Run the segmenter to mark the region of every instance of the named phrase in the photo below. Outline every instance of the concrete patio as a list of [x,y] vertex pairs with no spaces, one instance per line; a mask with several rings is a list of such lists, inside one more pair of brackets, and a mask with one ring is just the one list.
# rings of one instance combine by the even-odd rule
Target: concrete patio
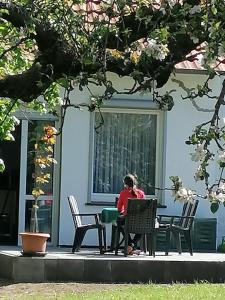
[[48,254],[44,257],[22,257],[19,247],[0,247],[0,278],[8,279],[17,282],[35,282],[58,281],[92,282],[107,283],[124,283],[131,282],[135,283],[142,282],[144,283],[149,282],[166,283],[177,282],[192,282],[204,280],[211,282],[225,282],[225,254],[221,253],[196,253],[192,256],[188,253],[182,253],[182,255],[172,252],[166,257],[163,252],[156,252],[156,258],[141,253],[139,256],[134,255],[125,258],[121,252],[117,257],[112,253],[99,254],[97,249],[83,249],[78,253],[72,254],[70,248],[54,248],[48,247]]

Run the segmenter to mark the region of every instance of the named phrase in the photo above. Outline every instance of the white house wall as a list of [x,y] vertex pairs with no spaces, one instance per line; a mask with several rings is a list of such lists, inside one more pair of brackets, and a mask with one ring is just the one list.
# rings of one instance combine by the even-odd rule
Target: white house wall
[[[191,135],[195,126],[211,119],[211,113],[201,112],[197,111],[191,103],[187,100],[182,100],[180,94],[180,89],[178,94],[176,92],[176,104],[173,110],[167,114],[166,131],[167,141],[165,151],[166,149],[165,170],[165,186],[170,186],[171,182],[168,176],[177,175],[181,177],[184,185],[197,191],[197,193],[204,195],[205,191],[204,185],[200,183],[196,183],[193,177],[194,172],[197,171],[198,163],[190,161],[190,153],[194,151],[194,147],[186,145],[184,141]],[[225,208],[221,205],[217,213],[211,214],[210,207],[209,201],[199,198],[200,202],[197,211],[196,216],[202,218],[217,218],[217,242],[220,243],[221,239],[225,234]],[[180,212],[182,205],[177,203],[173,203],[173,199],[171,197],[169,192],[165,192],[165,204],[167,205],[167,209],[161,209],[161,213],[169,213]],[[175,76],[184,81],[186,86],[193,87],[197,83],[201,83],[204,77],[204,76],[198,74],[194,75],[182,75],[180,74]],[[213,88],[213,95],[218,95],[221,88],[221,80],[218,78],[213,81],[211,85]],[[212,100],[205,99],[203,100],[199,100],[199,105],[205,109],[212,107],[216,103]],[[215,163],[211,170],[210,179],[218,178],[218,170]],[[174,88],[177,86],[170,82],[164,89],[171,90],[169,89]],[[185,96],[184,92],[181,93]]]
[[[89,173],[90,126],[91,113],[84,109],[83,111],[75,110],[71,108],[68,112],[66,118],[62,138],[61,182],[60,201],[60,218],[59,245],[72,245],[74,234],[74,229],[67,199],[68,195],[73,194],[76,198],[81,212],[100,212],[103,206],[86,205],[88,198],[89,181],[92,177]],[[174,93],[176,104],[171,112],[166,113],[165,123],[164,168],[164,177],[165,187],[171,187],[171,182],[168,177],[172,175],[177,175],[181,177],[185,186],[195,189],[200,193],[204,195],[204,186],[194,181],[193,175],[198,165],[190,160],[190,152],[193,152],[194,148],[185,144],[185,142],[192,133],[194,126],[209,119],[209,113],[198,112],[187,100],[181,100],[181,91],[175,83],[170,80],[168,84],[163,88],[162,92],[177,88],[179,92]],[[222,236],[225,235],[225,211],[222,205],[216,214],[210,213],[210,206],[207,200],[200,199],[200,203],[197,212],[197,217],[205,218],[212,217],[218,219],[218,228],[217,241],[220,242]],[[182,204],[174,202],[169,192],[163,192],[162,195],[166,208],[159,209],[159,213],[168,214],[179,214],[182,206]],[[184,80],[186,85],[193,86],[204,79],[204,76],[197,74],[193,75],[176,74],[176,79]],[[76,90],[72,97],[74,103],[88,102],[89,96],[88,90],[81,92]],[[84,242],[86,244],[93,245],[97,243],[97,230],[88,232]],[[111,78],[117,83],[117,87],[122,88],[131,83],[128,78],[118,79],[114,74]],[[120,95],[119,98],[130,99],[151,99],[151,95],[142,96],[138,95],[126,96],[128,95]],[[221,80],[218,78],[213,81],[213,90],[216,95],[220,90],[221,84]],[[206,109],[212,100],[205,99],[200,102]],[[212,178],[217,176],[217,171],[215,167],[212,170]],[[95,93],[100,93],[99,88],[95,88]],[[114,201],[113,195],[111,200]]]

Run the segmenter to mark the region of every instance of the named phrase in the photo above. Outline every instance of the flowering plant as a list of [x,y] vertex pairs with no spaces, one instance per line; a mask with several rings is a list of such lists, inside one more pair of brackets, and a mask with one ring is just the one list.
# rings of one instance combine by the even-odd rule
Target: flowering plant
[[57,162],[56,161],[53,156],[53,147],[56,141],[56,135],[57,131],[54,127],[50,126],[46,126],[38,133],[34,147],[34,172],[32,175],[34,182],[34,186],[32,192],[34,199],[34,204],[32,208],[32,219],[33,221],[31,225],[32,232],[39,232],[38,225],[37,211],[38,209],[38,200],[39,196],[45,194],[43,188],[44,184],[48,183],[51,176],[47,168],[48,167]]
[[173,183],[172,190],[172,195],[176,201],[177,200],[183,202],[192,201],[196,195],[191,189],[183,187],[181,179],[177,176],[170,176],[170,180],[171,179]]
[[[197,126],[193,132],[193,133],[185,143],[189,145],[195,146],[195,151],[191,155],[191,160],[198,164],[194,177],[196,181],[204,181],[206,188],[206,194],[204,198],[208,199],[211,204],[211,211],[216,212],[221,204],[225,205],[225,179],[224,175],[225,161],[225,122],[224,118],[216,112],[214,112],[212,119],[209,121]],[[218,172],[218,177],[210,179],[210,174],[209,170],[213,162],[217,166]],[[219,97],[220,103],[217,105],[222,105],[223,97]],[[213,180],[213,182],[209,181]]]

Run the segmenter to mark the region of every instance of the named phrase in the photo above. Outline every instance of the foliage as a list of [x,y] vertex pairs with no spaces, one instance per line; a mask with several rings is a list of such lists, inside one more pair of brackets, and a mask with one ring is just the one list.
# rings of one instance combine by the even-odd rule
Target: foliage
[[220,252],[224,253],[225,251],[225,237],[222,237],[222,241],[221,242],[217,248],[217,251]]
[[53,156],[53,147],[56,141],[55,135],[57,132],[55,128],[51,126],[46,126],[38,133],[34,147],[34,174],[33,172],[34,187],[32,191],[32,194],[35,200],[33,207],[33,212],[34,220],[32,226],[32,232],[38,232],[38,221],[37,216],[38,204],[38,200],[39,196],[45,194],[43,188],[44,185],[49,182],[50,178],[50,174],[47,170],[47,167],[51,166],[52,164],[57,163]]
[[[1,16],[0,33],[0,139],[12,139],[12,133],[16,120],[12,118],[15,109],[31,108],[43,113],[47,111],[58,114],[57,106],[61,105],[61,116],[63,120],[69,107],[79,108],[86,106],[89,111],[93,111],[114,95],[124,93],[128,94],[149,92],[153,94],[153,98],[158,104],[159,109],[171,110],[174,104],[171,90],[161,94],[159,89],[167,82],[177,63],[186,59],[192,61],[201,58],[201,63],[209,77],[202,86],[197,85],[195,89],[189,90],[184,87],[188,99],[197,106],[196,101],[205,96],[213,100],[215,106],[210,120],[197,126],[186,142],[189,145],[196,147],[191,159],[198,163],[195,177],[196,181],[201,180],[205,181],[207,198],[212,202],[212,209],[215,211],[219,203],[225,203],[225,193],[223,172],[225,165],[225,129],[220,111],[224,104],[225,82],[224,80],[219,97],[212,97],[209,83],[217,74],[216,67],[225,62],[225,0],[171,0],[167,1],[139,0],[117,0],[89,1],[88,6],[84,0],[53,1],[35,0],[17,0],[13,1],[0,1],[0,12]],[[121,91],[114,87],[108,76],[108,72],[113,72],[121,76],[130,76],[133,80],[133,86]],[[88,86],[90,93],[90,104],[71,104],[70,93],[76,86],[81,90]],[[218,180],[210,182],[209,166],[213,160],[220,168],[221,172]],[[196,193],[182,188],[176,196],[180,199],[190,200]],[[103,95],[94,96],[90,88],[90,83],[104,88]],[[60,88],[66,90],[61,100],[59,93]],[[212,150],[213,143],[218,148],[218,154]],[[0,171],[4,170],[4,162],[0,161]]]

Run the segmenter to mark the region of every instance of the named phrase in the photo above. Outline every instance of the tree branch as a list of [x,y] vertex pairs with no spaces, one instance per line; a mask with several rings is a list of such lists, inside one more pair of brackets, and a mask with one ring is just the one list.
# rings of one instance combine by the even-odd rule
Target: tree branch
[[[17,5],[10,1],[6,3],[0,0],[0,8],[7,9],[8,13],[2,13],[2,18],[10,22],[17,28],[24,27],[24,29],[31,20],[35,29],[35,33],[31,35],[36,42],[39,51],[34,63],[30,69],[20,74],[14,75],[10,75],[5,78],[0,80],[0,97],[6,97],[16,99],[20,99],[25,102],[30,101],[42,94],[49,86],[52,82],[65,76],[77,77],[85,66],[85,73],[91,76],[101,70],[114,72],[121,76],[129,76],[137,67],[134,63],[130,62],[126,64],[120,58],[116,58],[106,63],[103,58],[96,56],[96,60],[84,66],[81,61],[83,53],[79,48],[74,46],[74,39],[73,43],[57,31],[53,24],[40,18],[40,20],[36,17],[32,17],[31,5],[23,6]],[[112,33],[106,32],[102,40],[108,41],[106,45],[98,44],[96,52],[102,53],[106,46],[124,50],[129,45],[141,38],[148,37],[149,33],[158,26],[164,17],[162,12],[145,6],[143,10],[144,16],[152,18],[151,22],[146,23],[138,19],[135,12],[122,16],[116,25],[118,29],[119,35]],[[178,29],[177,34],[173,34],[173,38],[170,39],[168,45],[170,52],[164,61],[152,60],[152,63],[142,64],[139,68],[143,75],[153,79],[157,82],[157,87],[161,87],[167,82],[175,64],[183,60],[188,53],[195,47],[189,36],[186,33],[180,34]],[[172,30],[174,26],[174,20],[167,18]],[[129,31],[129,35],[125,34],[125,28]],[[74,15],[76,18],[76,11]]]

